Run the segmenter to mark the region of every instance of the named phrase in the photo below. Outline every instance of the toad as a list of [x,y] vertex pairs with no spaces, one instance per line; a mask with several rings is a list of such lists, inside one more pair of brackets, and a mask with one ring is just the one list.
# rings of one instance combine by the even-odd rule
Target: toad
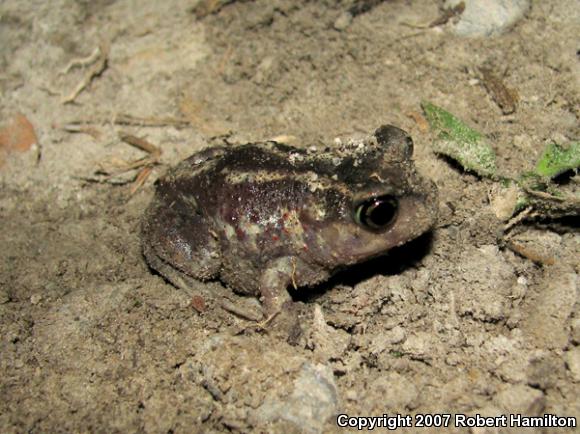
[[273,317],[291,298],[287,288],[311,287],[325,281],[338,270],[384,254],[390,249],[403,244],[430,230],[437,219],[437,191],[435,185],[418,174],[412,160],[413,141],[404,130],[385,124],[367,138],[320,150],[306,150],[271,141],[232,146],[226,145],[202,150],[178,164],[156,182],[156,192],[142,223],[142,238],[144,255],[149,265],[177,287],[187,289],[193,287],[195,280],[219,279],[236,292],[260,297],[265,318]]

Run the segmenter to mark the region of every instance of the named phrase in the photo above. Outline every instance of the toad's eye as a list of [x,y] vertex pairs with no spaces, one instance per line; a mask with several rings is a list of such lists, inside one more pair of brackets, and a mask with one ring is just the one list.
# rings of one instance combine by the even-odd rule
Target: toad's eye
[[388,195],[381,196],[372,198],[358,204],[355,210],[355,219],[356,223],[365,228],[375,230],[383,229],[393,223],[397,215],[399,202],[394,196]]

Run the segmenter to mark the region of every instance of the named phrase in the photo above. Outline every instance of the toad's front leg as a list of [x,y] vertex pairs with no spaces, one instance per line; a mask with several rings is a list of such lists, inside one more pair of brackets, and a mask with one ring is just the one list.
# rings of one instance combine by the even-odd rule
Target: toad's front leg
[[289,284],[295,285],[296,261],[295,257],[283,257],[270,262],[269,263],[261,276],[259,289],[263,306],[264,315],[266,322],[270,320],[280,312],[285,304],[289,304],[292,300],[288,291]]

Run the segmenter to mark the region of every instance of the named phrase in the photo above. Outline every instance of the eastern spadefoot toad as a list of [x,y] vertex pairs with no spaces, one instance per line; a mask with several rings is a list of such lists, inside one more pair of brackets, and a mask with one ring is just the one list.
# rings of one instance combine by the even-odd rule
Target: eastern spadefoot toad
[[383,254],[431,229],[437,215],[437,190],[433,183],[419,176],[412,161],[413,143],[409,135],[397,127],[387,125],[379,128],[368,138],[339,146],[316,151],[300,149],[272,141],[210,148],[197,153],[178,164],[157,181],[155,196],[145,215],[142,230],[144,254],[149,265],[176,286],[186,288],[191,286],[192,279],[203,280],[218,278],[237,292],[261,297],[264,313],[268,317],[278,312],[284,302],[290,299],[287,287],[308,287],[323,282],[338,270]]

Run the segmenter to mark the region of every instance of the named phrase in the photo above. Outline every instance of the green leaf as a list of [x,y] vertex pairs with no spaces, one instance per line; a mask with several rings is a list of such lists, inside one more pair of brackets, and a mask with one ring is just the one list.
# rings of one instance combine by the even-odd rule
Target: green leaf
[[542,155],[537,164],[536,171],[537,174],[551,178],[556,176],[569,170],[580,168],[580,142],[572,142],[566,148],[556,143],[551,143],[547,145]]
[[482,134],[471,128],[462,121],[450,113],[435,105],[427,101],[423,101],[422,106],[432,130],[436,135],[436,140],[433,146],[435,152],[451,158],[459,163],[464,169],[472,171],[482,176],[494,178],[496,174],[495,153]]

